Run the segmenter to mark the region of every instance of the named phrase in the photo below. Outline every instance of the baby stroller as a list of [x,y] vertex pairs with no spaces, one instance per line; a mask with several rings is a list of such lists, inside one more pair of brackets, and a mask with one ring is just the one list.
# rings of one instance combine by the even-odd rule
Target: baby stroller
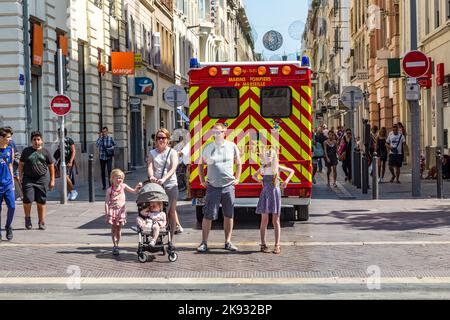
[[[150,246],[150,241],[152,238],[151,232],[144,232],[138,225],[136,229],[139,237],[138,251],[137,252],[139,262],[144,263],[152,260],[151,252],[152,253],[162,252],[162,255],[168,254],[168,261],[173,262],[177,261],[178,256],[172,244],[169,223],[165,228],[161,229],[155,246]],[[147,181],[142,188],[137,198],[138,215],[139,213],[150,205],[150,202],[156,201],[163,202],[163,212],[167,206],[168,198],[164,189],[158,184]],[[167,241],[163,240],[167,237]]]

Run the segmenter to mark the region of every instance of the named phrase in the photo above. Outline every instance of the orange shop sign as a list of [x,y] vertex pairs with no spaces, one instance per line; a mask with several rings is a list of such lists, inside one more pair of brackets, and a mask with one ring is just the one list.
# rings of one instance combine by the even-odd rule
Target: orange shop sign
[[135,67],[134,54],[133,52],[112,52],[111,59],[112,74],[115,75],[134,75],[135,71]]
[[32,46],[32,64],[35,65],[42,66],[43,64],[43,54],[44,50],[43,41],[43,27],[37,24],[33,24]]

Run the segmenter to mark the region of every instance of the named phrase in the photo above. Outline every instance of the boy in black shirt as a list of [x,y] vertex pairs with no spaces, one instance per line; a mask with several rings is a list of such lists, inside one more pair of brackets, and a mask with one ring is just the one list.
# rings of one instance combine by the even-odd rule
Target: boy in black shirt
[[[23,195],[23,202],[25,214],[25,226],[28,230],[32,228],[31,217],[30,218],[32,202],[36,201],[37,203],[39,222],[39,230],[45,230],[45,209],[47,190],[47,183],[50,190],[54,188],[55,184],[55,179],[54,162],[48,150],[43,147],[43,143],[42,134],[38,131],[34,131],[31,135],[32,146],[24,149],[21,156],[19,165],[20,179],[22,181]],[[50,182],[47,178],[47,172],[50,172]]]

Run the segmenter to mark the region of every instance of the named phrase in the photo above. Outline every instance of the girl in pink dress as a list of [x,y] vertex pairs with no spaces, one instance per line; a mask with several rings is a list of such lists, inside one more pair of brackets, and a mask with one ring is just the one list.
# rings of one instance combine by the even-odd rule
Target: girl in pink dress
[[105,203],[105,214],[106,222],[111,225],[111,229],[113,245],[113,254],[118,256],[119,252],[118,246],[121,236],[121,227],[126,224],[126,216],[127,214],[125,204],[126,200],[125,195],[125,191],[137,194],[142,187],[142,183],[138,183],[134,189],[133,189],[123,182],[126,175],[119,169],[114,169],[111,173],[110,182],[111,180],[111,187],[107,189]]

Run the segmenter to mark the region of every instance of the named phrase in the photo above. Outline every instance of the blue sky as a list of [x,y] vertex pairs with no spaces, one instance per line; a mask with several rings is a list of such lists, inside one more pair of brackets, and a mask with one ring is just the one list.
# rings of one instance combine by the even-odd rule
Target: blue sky
[[[306,21],[310,0],[243,0],[246,8],[246,12],[250,22],[257,34],[255,49],[256,52],[262,52],[267,60],[274,55],[293,54],[301,49],[301,40],[295,40],[288,34],[289,26],[294,22],[299,20],[305,23]],[[265,33],[271,30],[279,31],[283,37],[283,45],[278,51],[271,51],[265,48],[262,42],[262,39]]]

